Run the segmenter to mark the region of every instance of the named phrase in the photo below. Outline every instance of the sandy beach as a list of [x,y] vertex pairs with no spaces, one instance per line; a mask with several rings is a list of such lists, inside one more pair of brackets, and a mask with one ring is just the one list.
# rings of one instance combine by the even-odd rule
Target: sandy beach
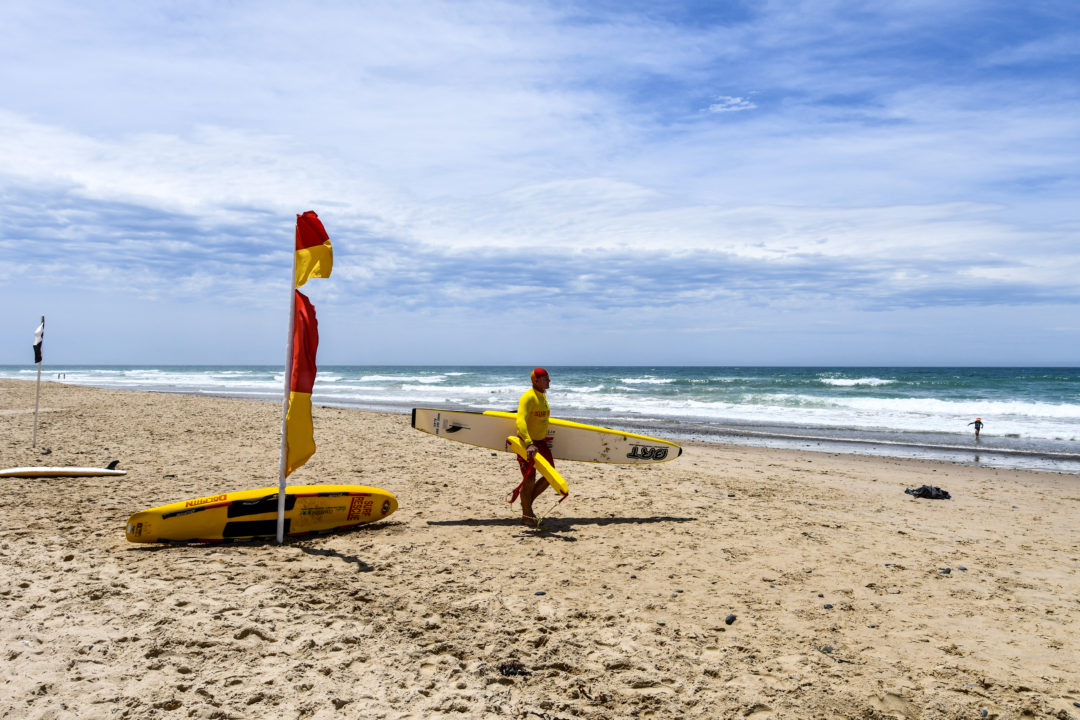
[[[913,718],[1080,718],[1080,477],[923,462],[715,445],[689,445],[680,459],[649,468],[563,463],[571,494],[536,533],[521,526],[502,499],[519,478],[514,458],[412,431],[407,416],[318,407],[314,411],[318,452],[289,483],[348,483],[382,487],[396,494],[401,508],[386,520],[348,532],[288,540],[288,544],[136,545],[125,541],[124,524],[130,513],[180,499],[277,484],[279,404],[43,384],[37,447],[32,449],[34,383],[0,380],[0,466],[103,466],[115,458],[129,475],[115,478],[2,479],[5,516],[0,528],[1,718]],[[903,491],[927,483],[945,488],[952,500],[917,500]]]

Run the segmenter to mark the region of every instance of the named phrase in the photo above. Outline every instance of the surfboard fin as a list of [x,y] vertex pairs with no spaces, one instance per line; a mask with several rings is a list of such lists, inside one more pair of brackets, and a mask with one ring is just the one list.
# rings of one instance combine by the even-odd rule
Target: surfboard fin
[[113,460],[108,464],[106,469],[113,470],[117,468],[115,467],[119,464],[119,460]]

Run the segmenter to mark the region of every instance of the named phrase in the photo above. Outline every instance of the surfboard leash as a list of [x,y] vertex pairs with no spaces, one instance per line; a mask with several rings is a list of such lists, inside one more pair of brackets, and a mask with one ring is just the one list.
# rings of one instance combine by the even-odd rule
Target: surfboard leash
[[569,495],[569,492],[565,495],[561,495],[557,501],[544,513],[535,518],[536,522],[536,529],[539,530],[544,519],[560,505]]
[[[539,515],[526,518],[536,522],[536,529],[539,530],[544,519],[554,511],[569,495],[569,493],[564,495],[560,495],[558,500],[546,511]],[[524,480],[505,497],[508,504],[507,509],[517,518],[527,517],[522,514],[517,513],[513,508],[513,502],[515,502],[520,494],[520,490],[524,482]]]

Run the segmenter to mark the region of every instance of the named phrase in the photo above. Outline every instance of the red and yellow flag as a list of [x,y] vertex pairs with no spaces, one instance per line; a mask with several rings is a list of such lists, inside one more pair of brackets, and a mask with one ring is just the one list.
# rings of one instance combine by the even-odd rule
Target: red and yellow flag
[[328,278],[332,272],[333,256],[331,243],[323,225],[314,211],[307,211],[297,216],[296,235],[296,274],[294,284],[295,289],[301,287],[311,278]]
[[292,355],[292,366],[288,410],[286,416],[286,476],[305,463],[315,452],[311,403],[311,395],[317,370],[316,357],[318,342],[318,329],[315,311],[309,299],[298,290],[294,290],[295,302]]
[[[294,309],[289,399],[285,422],[286,465],[285,477],[304,464],[315,452],[311,403],[311,395],[317,370],[316,357],[318,342],[318,326],[314,307],[305,295],[294,289]],[[296,266],[295,287],[302,286],[310,277],[325,278],[330,276],[333,262],[332,246],[321,222],[312,210],[297,216],[296,237]]]

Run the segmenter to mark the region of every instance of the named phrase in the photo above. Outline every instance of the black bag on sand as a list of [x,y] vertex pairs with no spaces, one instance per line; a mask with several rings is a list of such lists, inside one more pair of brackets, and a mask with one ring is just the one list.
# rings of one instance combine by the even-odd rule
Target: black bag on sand
[[917,498],[940,499],[952,499],[949,492],[940,488],[933,486],[924,485],[916,489],[909,488],[905,490],[905,493],[912,495]]

